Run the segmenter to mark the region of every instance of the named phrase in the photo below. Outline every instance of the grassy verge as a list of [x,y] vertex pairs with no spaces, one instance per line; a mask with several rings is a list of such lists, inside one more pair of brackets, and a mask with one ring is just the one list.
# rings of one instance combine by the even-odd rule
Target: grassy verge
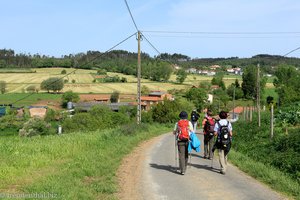
[[267,184],[268,185],[273,189],[286,195],[292,199],[292,198],[296,199],[300,199],[300,185],[293,179],[279,170],[271,166],[260,163],[240,153],[233,150],[232,149],[229,155],[230,159],[230,162],[237,166],[239,169],[245,172],[251,176],[262,182]]
[[42,194],[59,199],[116,199],[115,194],[117,191],[117,185],[116,172],[120,164],[123,157],[127,154],[140,142],[170,130],[169,128],[156,125],[152,125],[143,129],[137,133],[131,133],[124,129],[116,129],[92,132],[67,134],[58,136],[35,137],[29,138],[10,137],[4,138],[0,141],[0,194]]

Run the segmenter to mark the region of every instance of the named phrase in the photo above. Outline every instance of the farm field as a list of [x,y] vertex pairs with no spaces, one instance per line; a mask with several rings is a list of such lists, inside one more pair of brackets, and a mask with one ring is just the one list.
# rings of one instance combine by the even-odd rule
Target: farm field
[[[114,91],[118,91],[121,93],[136,94],[137,88],[137,81],[136,77],[129,75],[125,75],[120,73],[116,73],[108,72],[108,76],[118,76],[121,78],[126,78],[128,83],[93,83],[96,74],[96,70],[73,69],[71,68],[37,68],[35,69],[31,69],[31,71],[36,73],[27,73],[29,72],[22,73],[22,70],[5,73],[4,72],[0,73],[0,80],[7,82],[7,93],[25,93],[27,87],[33,85],[37,88],[39,88],[41,82],[51,77],[58,77],[62,78],[67,81],[64,88],[62,92],[70,90],[80,93],[111,93]],[[170,78],[169,82],[158,82],[150,81],[146,79],[141,79],[142,86],[145,85],[151,90],[156,90],[167,91],[173,89],[183,89],[188,88],[193,85],[199,85],[200,82],[210,82],[213,76],[193,75],[195,74],[188,75],[184,83],[182,84],[175,84],[176,80],[176,76],[174,73]],[[226,86],[227,86],[234,82],[237,77],[241,83],[241,76],[228,75],[224,77],[224,81]],[[62,69],[66,69],[67,74],[61,74]]]

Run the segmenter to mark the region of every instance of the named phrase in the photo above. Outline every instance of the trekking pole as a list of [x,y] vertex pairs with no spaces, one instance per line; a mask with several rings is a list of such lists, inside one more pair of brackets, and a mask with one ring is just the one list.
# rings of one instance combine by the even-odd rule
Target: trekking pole
[[177,134],[175,134],[175,166],[177,169],[177,159],[178,153],[177,150],[178,152],[177,145]]

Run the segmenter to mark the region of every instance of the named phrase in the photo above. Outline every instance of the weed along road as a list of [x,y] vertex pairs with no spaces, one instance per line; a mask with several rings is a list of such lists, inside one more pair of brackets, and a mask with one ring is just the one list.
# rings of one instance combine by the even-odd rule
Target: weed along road
[[197,153],[193,150],[191,163],[188,167],[185,175],[178,174],[175,164],[175,145],[174,136],[170,133],[168,133],[141,144],[131,155],[126,158],[121,167],[121,177],[118,178],[122,180],[120,184],[122,188],[120,194],[120,199],[164,200],[168,199],[173,200],[178,200],[185,199],[189,200],[208,199],[221,199],[236,200],[270,199],[274,200],[279,199],[286,199],[286,198],[268,188],[268,187],[243,173],[235,167],[229,164],[226,175],[219,174],[220,165],[218,161],[217,152],[215,152],[215,158],[213,164],[213,168],[211,168],[211,160],[203,159],[203,135],[196,134],[201,141],[201,152]]

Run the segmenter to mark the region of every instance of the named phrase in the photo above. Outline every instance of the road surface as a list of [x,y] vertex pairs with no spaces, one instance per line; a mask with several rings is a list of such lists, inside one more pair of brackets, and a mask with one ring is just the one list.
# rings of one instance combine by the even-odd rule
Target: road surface
[[211,160],[203,159],[203,135],[197,134],[201,142],[201,152],[197,153],[193,150],[191,163],[188,167],[185,175],[181,175],[175,165],[175,144],[174,137],[170,132],[157,138],[138,147],[133,154],[127,157],[121,168],[123,168],[120,179],[122,188],[119,198],[122,199],[161,200],[179,200],[183,199],[190,200],[207,200],[211,199],[246,200],[267,200],[288,199],[273,191],[265,185],[248,176],[233,166],[229,164],[226,175],[219,174],[220,166],[217,157],[217,152],[215,152],[215,158],[213,162],[213,169]]

